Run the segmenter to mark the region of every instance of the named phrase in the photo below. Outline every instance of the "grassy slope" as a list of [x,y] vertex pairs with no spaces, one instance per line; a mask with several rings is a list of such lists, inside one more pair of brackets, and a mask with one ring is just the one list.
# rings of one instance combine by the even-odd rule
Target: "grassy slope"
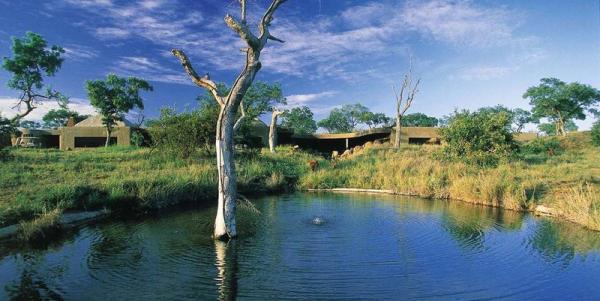
[[[370,148],[351,158],[333,163],[302,152],[292,152],[289,147],[280,147],[278,154],[237,154],[238,181],[241,193],[273,192],[291,189],[351,187],[356,188],[391,189],[397,192],[428,197],[460,199],[468,202],[517,209],[531,209],[538,204],[545,204],[562,212],[567,218],[594,229],[600,229],[600,151],[589,143],[589,134],[571,136],[561,142],[566,149],[562,154],[549,157],[545,154],[529,156],[503,164],[495,168],[483,169],[462,163],[440,161],[432,158],[438,147],[432,146],[406,146],[399,151],[386,147]],[[119,210],[145,211],[183,203],[192,204],[204,203],[213,204],[216,194],[216,170],[213,158],[198,158],[186,160],[163,156],[145,149],[115,147],[107,149],[94,149],[65,152],[50,150],[13,150],[14,159],[0,163],[0,226],[40,216],[57,208],[61,210],[77,210],[107,207]],[[320,168],[317,172],[309,172],[307,160],[318,159]]]
[[427,197],[456,199],[474,203],[502,207],[519,210],[531,210],[538,204],[545,204],[560,211],[569,219],[594,229],[600,230],[600,150],[590,144],[588,134],[584,133],[565,138],[561,142],[565,150],[562,154],[551,156],[545,154],[524,156],[523,158],[502,164],[495,168],[482,169],[462,163],[444,162],[434,159],[434,153],[440,148],[436,146],[406,146],[399,151],[386,147],[370,148],[365,150],[360,154],[302,178],[300,185],[303,188],[335,188],[340,187],[382,189],[390,189],[400,193]]
[[[67,210],[93,209],[107,207],[119,210],[145,211],[178,204],[214,202],[216,194],[216,166],[213,158],[198,158],[186,160],[163,156],[146,149],[112,147],[64,152],[56,150],[19,149],[12,152],[14,158],[0,164],[0,225],[10,224],[33,218],[56,208]],[[238,163],[238,181],[241,193],[257,193],[287,190],[293,187],[300,176],[308,171],[307,161],[314,157],[304,153],[290,154],[290,148],[281,148],[278,154],[263,153],[262,155],[246,153],[237,155]]]

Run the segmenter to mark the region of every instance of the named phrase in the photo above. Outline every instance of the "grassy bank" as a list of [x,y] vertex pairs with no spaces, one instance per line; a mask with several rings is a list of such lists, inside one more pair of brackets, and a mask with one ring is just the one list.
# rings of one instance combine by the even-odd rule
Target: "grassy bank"
[[517,210],[530,210],[540,203],[557,210],[565,218],[584,225],[592,229],[600,230],[600,149],[591,145],[588,133],[579,133],[560,140],[562,151],[556,154],[541,153],[535,154],[524,154],[491,168],[484,168],[460,162],[448,162],[438,159],[439,146],[404,146],[400,151],[387,147],[372,147],[360,151],[352,157],[326,166],[318,171],[302,178],[299,186],[303,188],[331,188],[344,187],[393,190],[398,193],[425,197],[455,199],[477,204],[481,204]]
[[[85,149],[65,152],[56,150],[30,149],[19,149],[11,151],[11,159],[0,164],[0,221],[0,225],[8,225],[37,218],[47,217],[47,213],[57,209],[65,211],[107,208],[117,211],[142,212],[182,204],[214,204],[216,196],[216,166],[213,157],[200,157],[185,159],[162,155],[144,148],[132,148],[110,147],[112,148]],[[253,152],[242,152],[237,154],[238,183],[242,194],[266,193],[292,190],[300,177],[308,172],[307,161],[314,158],[310,154],[298,152],[294,153],[289,147],[282,147],[277,154]]]
[[[600,149],[589,144],[589,134],[578,134],[560,140],[561,151],[550,154],[545,152],[522,154],[491,168],[484,168],[462,162],[448,162],[438,159],[439,146],[405,146],[399,151],[386,146],[372,146],[359,151],[347,159],[332,161],[286,147],[280,147],[277,153],[244,151],[236,155],[239,187],[242,194],[269,193],[314,188],[356,188],[392,190],[397,193],[434,198],[444,198],[517,210],[530,210],[541,204],[556,210],[561,217],[600,231]],[[23,149],[12,150],[8,160],[0,163],[0,226],[20,223],[23,234],[39,235],[36,228],[46,225],[54,226],[56,218],[62,212],[108,208],[116,212],[142,213],[176,205],[214,205],[216,197],[216,169],[213,157],[199,157],[184,159],[162,155],[144,148],[129,148],[111,147],[70,151]],[[314,159],[319,161],[317,172],[311,172],[307,162]]]

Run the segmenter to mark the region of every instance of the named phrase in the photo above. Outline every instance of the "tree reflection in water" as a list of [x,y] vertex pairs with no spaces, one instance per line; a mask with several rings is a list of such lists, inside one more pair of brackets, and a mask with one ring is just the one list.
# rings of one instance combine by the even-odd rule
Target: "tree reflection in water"
[[235,300],[237,295],[237,285],[238,263],[237,244],[236,240],[231,240],[227,242],[215,240],[215,249],[217,273],[216,282],[217,280],[218,300]]

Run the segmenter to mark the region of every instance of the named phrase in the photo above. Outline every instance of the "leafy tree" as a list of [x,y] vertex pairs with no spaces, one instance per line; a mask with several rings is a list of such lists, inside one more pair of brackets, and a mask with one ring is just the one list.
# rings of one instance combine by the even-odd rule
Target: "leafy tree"
[[[276,140],[277,118],[285,112],[277,108],[278,105],[286,105],[286,100],[283,96],[282,90],[280,84],[268,84],[264,82],[254,82],[246,92],[240,105],[240,113],[242,118],[237,119],[243,124],[239,130],[246,137],[250,131],[249,126],[251,121],[257,118],[264,113],[271,112],[271,122],[269,128],[269,148],[272,153],[275,153]],[[233,128],[238,128],[235,124]]]
[[566,135],[566,124],[574,119],[583,120],[586,118],[586,111],[595,109],[592,107],[600,101],[600,91],[588,85],[577,83],[579,82],[567,83],[555,78],[543,78],[540,85],[529,88],[523,96],[524,98],[528,98],[532,107],[532,116],[537,119],[542,118],[546,118],[551,122],[555,124],[555,129],[556,135]]
[[203,147],[206,153],[210,153],[215,142],[216,122],[218,107],[206,102],[201,102],[200,106],[197,110],[184,112],[179,114],[172,108],[163,108],[160,113],[160,117],[147,123],[152,142],[154,148],[171,155],[186,158],[190,157],[196,153],[200,147]]
[[[368,108],[359,103],[351,105],[345,104],[340,108],[334,108],[328,117],[318,122],[318,126],[326,129],[331,133],[340,133],[351,132],[357,130],[359,124],[363,123],[367,118],[374,118],[373,116],[368,116],[370,112]],[[369,122],[373,123],[372,119]]]
[[72,117],[76,123],[84,120],[90,116],[88,115],[81,115],[74,111],[70,110],[64,107],[57,109],[52,109],[41,118],[44,123],[44,127],[51,128],[56,128],[61,127],[66,125],[70,117]]
[[[539,125],[538,124],[538,129],[543,133],[549,136],[555,136],[560,131],[557,131],[557,124],[555,123],[543,123]],[[565,133],[568,132],[572,132],[577,131],[578,127],[577,126],[574,122],[573,120],[568,120],[564,125],[564,129]]]
[[360,116],[359,121],[362,123],[367,125],[369,129],[374,128],[375,128],[386,125],[390,123],[391,119],[388,117],[383,113],[375,113],[368,111],[366,111]]
[[103,122],[107,130],[107,137],[105,146],[109,145],[111,133],[117,121],[123,120],[123,115],[135,107],[143,109],[143,100],[139,94],[140,90],[148,91],[152,91],[153,87],[146,81],[134,77],[124,78],[120,78],[114,74],[108,74],[106,81],[98,80],[92,80],[86,81],[86,88],[91,105],[97,109],[102,116]]
[[295,107],[285,113],[282,118],[282,127],[292,129],[295,134],[304,135],[311,134],[315,133],[317,129],[317,125],[314,119],[313,113],[308,106],[302,106],[300,107]]
[[273,84],[265,83],[267,82],[256,81],[249,88],[244,96],[240,109],[240,114],[245,114],[245,118],[241,120],[245,123],[257,118],[263,114],[274,110],[278,106],[276,105],[286,104],[286,100],[283,96],[281,85],[277,83]]
[[520,108],[517,108],[512,111],[513,115],[513,123],[515,131],[515,132],[520,133],[523,129],[526,124],[538,122],[532,116],[531,112]]
[[600,119],[593,124],[591,131],[591,136],[593,144],[597,145],[595,146],[600,146]]
[[359,103],[355,104],[349,105],[343,105],[340,110],[346,117],[353,130],[356,130],[358,126],[363,120],[363,116],[368,113],[369,113],[369,109],[363,105]]
[[35,121],[26,120],[22,120],[19,125],[21,128],[32,129],[38,129],[42,127],[40,123]]
[[413,114],[408,114],[403,117],[402,120],[402,126],[413,127],[434,127],[438,126],[439,121],[436,117],[432,117],[425,115],[427,114],[419,113],[411,113]]
[[18,124],[18,122],[36,108],[39,102],[46,100],[57,100],[60,102],[66,102],[67,98],[50,87],[44,84],[44,76],[48,77],[53,76],[60,68],[64,59],[60,56],[65,51],[59,46],[53,45],[48,49],[47,42],[38,34],[31,32],[27,32],[24,38],[13,38],[12,47],[12,58],[4,57],[2,64],[2,68],[12,74],[8,82],[8,87],[20,92],[19,100],[16,106],[20,108],[24,105],[25,109],[15,115],[11,120],[14,124]]
[[484,165],[495,165],[502,158],[510,156],[517,147],[513,138],[513,134],[511,128],[511,116],[506,112],[501,112],[481,111],[471,112],[465,110],[456,112],[449,118],[448,125],[441,129],[441,135],[446,144],[444,148],[444,152],[448,158],[459,159]]
[[2,116],[1,111],[0,113],[0,152],[2,147],[11,145],[11,134],[14,134],[16,131],[14,124],[11,120],[6,118]]
[[338,108],[334,108],[330,113],[328,117],[319,121],[317,124],[320,127],[326,129],[330,133],[343,133],[352,132],[354,128],[348,117],[342,110]]

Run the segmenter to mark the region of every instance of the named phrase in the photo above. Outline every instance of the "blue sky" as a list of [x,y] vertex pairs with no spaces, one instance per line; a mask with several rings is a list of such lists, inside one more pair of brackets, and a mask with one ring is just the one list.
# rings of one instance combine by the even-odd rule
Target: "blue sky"
[[[393,85],[399,83],[412,55],[415,74],[422,78],[422,86],[410,112],[421,112],[438,117],[449,114],[456,108],[474,109],[483,106],[501,104],[511,107],[530,108],[521,96],[528,87],[537,84],[541,77],[556,77],[568,82],[577,81],[600,88],[600,5],[598,0],[564,1],[478,1],[432,0],[421,1],[289,0],[277,13],[271,29],[286,44],[270,43],[262,54],[263,68],[256,79],[281,83],[290,105],[309,105],[319,120],[332,108],[347,103],[363,103],[375,111],[392,115],[394,108]],[[63,46],[67,52],[63,67],[48,83],[72,98],[72,107],[85,113],[91,112],[83,85],[86,79],[102,79],[109,71],[125,76],[133,75],[147,79],[154,85],[154,92],[145,94],[146,116],[155,117],[162,106],[174,106],[180,109],[196,105],[194,99],[204,91],[192,85],[169,50],[175,47],[185,49],[199,73],[209,72],[213,80],[231,83],[244,62],[241,40],[222,22],[226,13],[238,14],[237,0],[151,0],[129,1],[105,0],[66,0],[18,1],[0,0],[0,57],[10,55],[10,36],[23,36],[26,31],[34,31],[45,37],[49,43]],[[9,116],[16,92],[8,89],[5,84],[10,74],[0,70],[0,111]],[[266,0],[248,0],[250,20],[254,25],[270,2]],[[56,104],[47,104],[31,115],[30,119],[37,119]],[[590,128],[592,117],[578,124],[583,128]]]

